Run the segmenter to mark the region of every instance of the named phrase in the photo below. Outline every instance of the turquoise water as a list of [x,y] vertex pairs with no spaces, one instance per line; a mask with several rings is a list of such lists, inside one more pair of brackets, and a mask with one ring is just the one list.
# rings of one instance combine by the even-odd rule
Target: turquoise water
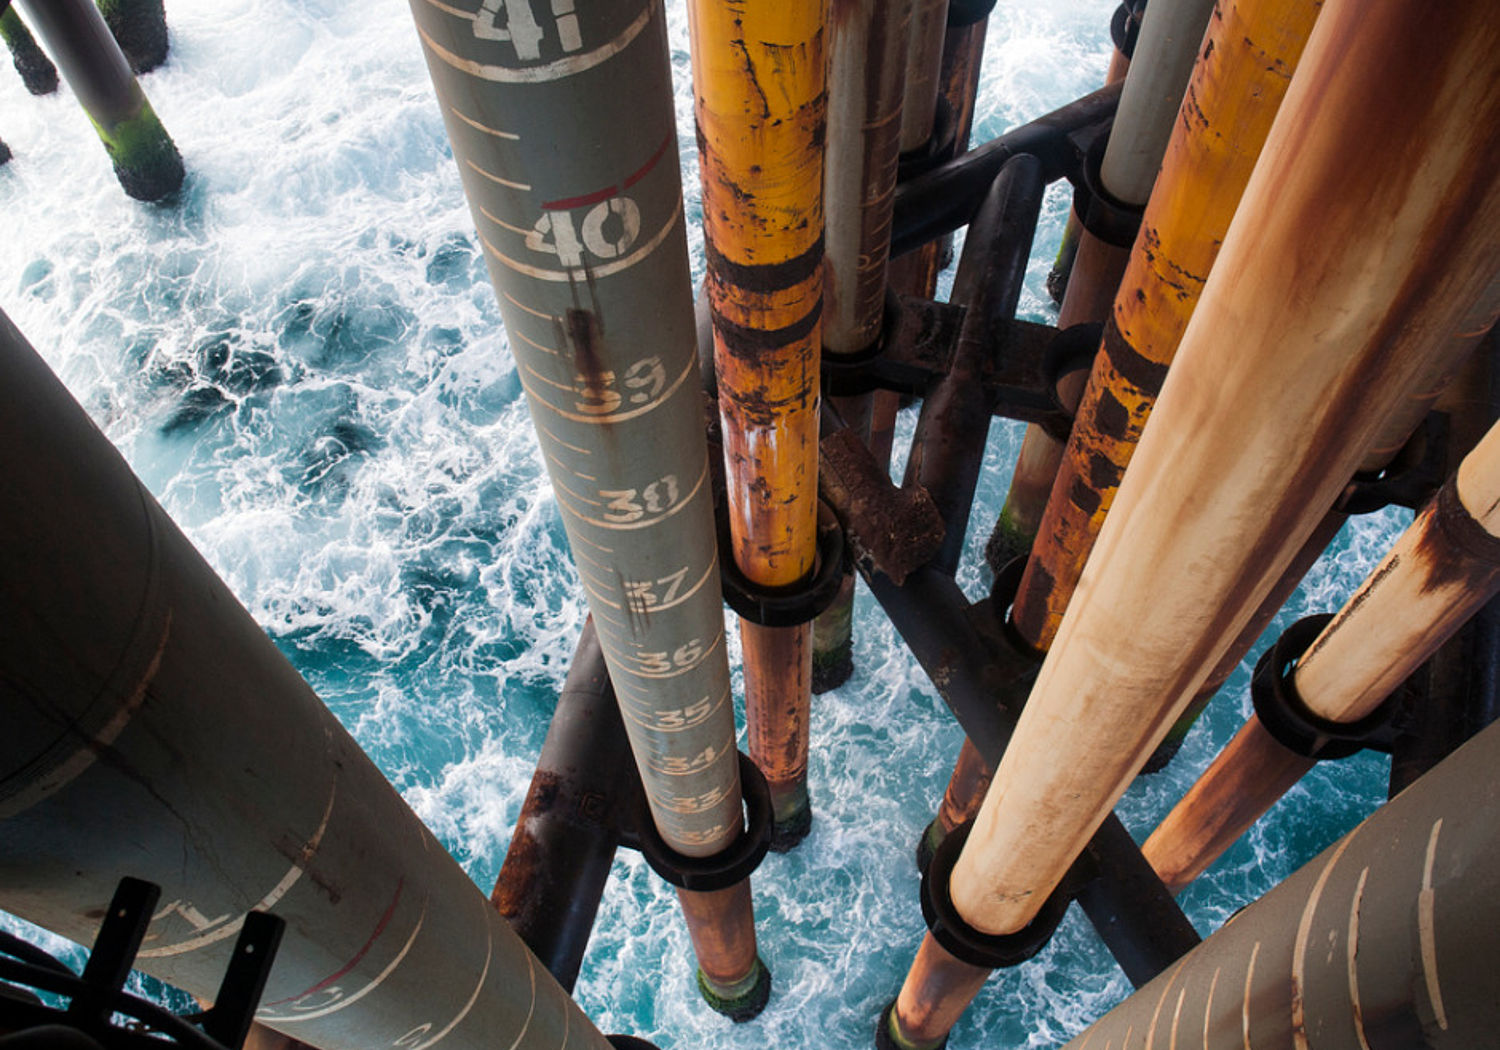
[[[0,133],[17,155],[0,173],[0,301],[238,595],[483,889],[496,876],[585,610],[407,10],[397,0],[172,0],[173,58],[143,84],[185,157],[190,179],[178,207],[141,206],[122,196],[86,119],[68,94],[35,100],[0,70]],[[620,854],[578,987],[579,1000],[605,1031],[629,1031],[672,1047],[868,1046],[876,1012],[896,992],[922,931],[911,849],[942,791],[960,736],[941,703],[867,594],[859,594],[856,677],[814,705],[814,834],[791,856],[771,856],[754,878],[762,952],[776,977],[775,998],[759,1020],[733,1028],[698,1001],[675,897],[633,854]],[[1109,2],[1002,4],[990,33],[976,138],[988,138],[1098,86],[1107,63]],[[1385,762],[1365,755],[1316,772],[1183,898],[1204,934],[1318,851],[1384,797]],[[951,1046],[1049,1046],[1080,1029],[1129,989],[1076,912],[1038,960],[994,978],[954,1034]],[[1166,774],[1138,783],[1120,806],[1125,823],[1142,838],[1249,712],[1242,667]],[[1383,551],[1406,517],[1392,512],[1357,521],[1312,573],[1279,622],[1336,607]],[[961,582],[975,598],[988,588],[978,553],[1007,486],[1020,428],[995,424]],[[1041,292],[1068,202],[1050,194],[1022,311],[1037,321],[1055,316]],[[689,212],[697,207],[684,14],[670,12]],[[690,241],[701,273],[701,237]]]

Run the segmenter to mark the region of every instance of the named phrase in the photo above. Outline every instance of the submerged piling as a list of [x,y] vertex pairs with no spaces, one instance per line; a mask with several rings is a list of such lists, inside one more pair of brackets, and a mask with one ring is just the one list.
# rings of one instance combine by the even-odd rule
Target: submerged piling
[[53,93],[58,85],[58,70],[37,44],[13,6],[7,4],[0,11],[0,34],[11,53],[14,66],[28,91],[35,96]]
[[169,40],[163,0],[97,0],[97,4],[112,34],[127,58],[134,73],[141,74],[154,70],[165,62],[168,54]]
[[[822,199],[827,2],[738,8],[713,0],[694,0],[689,7],[709,292],[728,493],[731,541],[736,568],[751,586],[785,593],[809,583],[816,566],[818,395],[824,252]],[[765,774],[772,794],[776,833],[773,848],[789,848],[807,834],[811,823],[807,771],[812,653],[811,625],[767,626],[741,618],[750,755]]]
[[[536,24],[488,5],[473,13],[415,0],[412,9],[561,514],[657,830],[668,847],[689,859],[719,855],[744,832],[707,455],[699,390],[693,313],[664,21],[661,8],[650,0],[558,12]],[[759,1011],[769,993],[769,976],[757,955],[747,879],[724,891],[678,891],[699,964],[699,986],[714,1008],[741,1019]]]
[[[1430,332],[1450,332],[1485,294],[1500,261],[1500,190],[1492,177],[1500,162],[1500,142],[1490,133],[1500,119],[1500,14],[1479,0],[1445,7],[1442,19],[1415,1],[1370,8],[1348,0],[1326,4],[1158,401],[1153,424],[1145,433],[953,874],[951,896],[961,918],[981,933],[1006,936],[1028,926],[1081,847],[1342,488],[1382,424],[1421,377],[1423,340]],[[1230,358],[1217,352],[1217,340],[1233,326],[1241,351]],[[1385,164],[1365,164],[1362,151],[1379,139]],[[928,982],[914,970],[907,987],[921,990]]]
[[185,175],[181,157],[136,80],[124,56],[92,0],[19,0],[28,18],[53,55],[62,74],[90,118],[112,162],[121,187],[134,199],[150,202],[166,199],[180,188]]
[[8,495],[0,507],[0,706],[7,714],[0,755],[0,908],[87,944],[122,874],[158,883],[162,900],[134,965],[198,997],[215,996],[247,911],[271,910],[287,923],[257,1019],[323,1050],[365,1050],[375,1046],[553,1050],[562,1045],[607,1050],[610,1045],[536,959],[206,564],[8,319],[0,315],[0,466]]

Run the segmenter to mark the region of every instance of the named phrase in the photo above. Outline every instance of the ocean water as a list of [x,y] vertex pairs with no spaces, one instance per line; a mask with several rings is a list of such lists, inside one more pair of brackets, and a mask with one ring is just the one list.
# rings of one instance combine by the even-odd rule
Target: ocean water
[[[120,193],[101,148],[69,92],[35,100],[0,69],[0,133],[17,157],[0,171],[0,302],[247,606],[483,890],[498,872],[585,609],[407,9],[399,0],[172,0],[172,60],[142,82],[187,162],[188,182],[176,206],[141,206]],[[776,977],[772,1004],[756,1021],[733,1027],[699,1002],[675,897],[632,853],[619,854],[576,994],[604,1031],[631,1032],[672,1047],[869,1046],[875,1015],[898,988],[922,931],[912,850],[941,793],[961,735],[867,593],[860,590],[855,678],[813,705],[813,834],[793,855],[769,857],[754,878],[762,954]],[[982,141],[1102,83],[1113,3],[1095,0],[1002,3],[991,25],[975,138]],[[1385,762],[1365,755],[1316,771],[1182,898],[1203,934],[1325,847],[1384,798]],[[1037,960],[994,977],[954,1033],[952,1047],[1049,1046],[1066,1039],[1128,992],[1127,984],[1076,910]],[[1248,667],[1240,668],[1167,773],[1137,783],[1118,811],[1142,839],[1248,713]],[[1390,511],[1353,522],[1273,626],[1339,605],[1410,517]],[[978,553],[1006,489],[1021,430],[995,423],[961,582],[977,598],[989,584]],[[679,3],[669,11],[689,215],[698,207],[684,13]],[[1041,288],[1068,210],[1065,193],[1049,194],[1022,312],[1036,321],[1056,316]],[[690,224],[696,271],[701,274],[701,238]]]

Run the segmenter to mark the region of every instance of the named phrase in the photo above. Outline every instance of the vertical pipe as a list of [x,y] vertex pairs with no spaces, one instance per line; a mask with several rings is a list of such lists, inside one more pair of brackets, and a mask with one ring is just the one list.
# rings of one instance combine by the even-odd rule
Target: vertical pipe
[[97,0],[97,5],[110,30],[129,62],[133,72],[139,75],[152,71],[164,63],[168,55],[169,41],[163,0]]
[[940,68],[947,20],[948,0],[912,0],[911,30],[908,42],[904,94],[902,106],[899,139],[901,153],[913,153],[927,146],[932,136],[940,93]]
[[58,74],[56,68],[39,47],[13,6],[7,4],[0,12],[0,34],[11,53],[14,66],[28,91],[35,96],[49,94],[56,90],[58,83]]
[[[708,298],[712,318],[734,558],[740,571],[757,586],[786,587],[808,579],[815,562],[819,351],[823,285],[822,148],[825,131],[825,3],[733,7],[722,0],[697,0],[689,5],[695,98],[703,186]],[[804,836],[811,820],[806,781],[811,660],[811,627],[769,628],[742,621],[750,753],[769,781],[780,844],[787,845]]]
[[10,322],[0,314],[0,471],[7,492],[0,508],[0,707],[8,713],[0,758],[0,907],[78,941],[90,938],[122,872],[159,884],[163,894],[136,966],[199,997],[214,996],[244,915],[255,908],[272,910],[288,923],[260,1008],[260,1021],[327,1050],[398,1046],[555,1048],[563,1044],[607,1050],[607,1042],[510,929],[191,546]]
[[[881,332],[899,147],[899,134],[912,0],[857,0],[833,6],[829,31],[827,142],[824,166],[824,210],[826,254],[822,351],[833,355],[858,353],[874,344]],[[852,615],[855,578],[848,573],[836,601],[813,622],[812,692],[824,692],[844,682],[852,672]],[[869,395],[839,404],[842,416],[853,424],[869,418],[875,398]]]
[[112,161],[117,178],[128,196],[144,201],[158,201],[178,191],[185,176],[180,155],[142,91],[93,0],[20,0],[28,19],[47,46],[60,71],[88,115]]
[[1378,1046],[1419,1046],[1445,1050],[1492,1045],[1500,1014],[1493,973],[1500,909],[1493,879],[1500,855],[1493,810],[1500,795],[1500,728],[1489,728],[1354,830],[1223,927],[1173,969],[1125,1001],[1067,1044],[1067,1050],[1133,1045],[1181,1041],[1210,1050],[1241,1050],[1246,1046],[1317,1047],[1327,1050],[1364,1050]]
[[[1153,0],[1145,13],[1099,173],[1102,191],[1119,203],[1137,209],[1146,205],[1176,119],[1213,5],[1213,0]],[[1040,529],[1041,519],[1063,456],[1063,445],[1035,424],[1027,429],[991,544],[995,549],[994,561],[1003,561],[1026,552]],[[1059,319],[1059,326],[1106,318],[1128,256],[1084,229],[1079,234],[1079,245]],[[1063,392],[1068,401],[1078,396],[1076,390]]]
[[[1446,7],[1440,19],[1415,1],[1372,10],[1348,0],[1326,5],[1165,384],[1158,405],[1043,667],[952,877],[952,899],[963,918],[983,933],[1006,934],[1025,927],[1158,741],[1343,486],[1384,421],[1421,376],[1423,353],[1451,332],[1486,291],[1500,261],[1500,188],[1493,180],[1500,152],[1493,130],[1500,118],[1500,13],[1478,0]],[[1216,352],[1216,342],[1232,325],[1242,351],[1231,360]],[[1378,139],[1385,163],[1368,164],[1362,150]]]
[[[526,5],[479,5],[471,12],[422,0],[411,6],[559,507],[656,825],[670,848],[693,858],[717,854],[741,833],[742,814],[706,449],[698,387],[694,324],[663,12],[654,0],[553,10],[538,24]],[[695,936],[700,967],[711,972],[759,973],[748,894],[717,917],[749,951],[727,960],[714,954],[727,938]]]

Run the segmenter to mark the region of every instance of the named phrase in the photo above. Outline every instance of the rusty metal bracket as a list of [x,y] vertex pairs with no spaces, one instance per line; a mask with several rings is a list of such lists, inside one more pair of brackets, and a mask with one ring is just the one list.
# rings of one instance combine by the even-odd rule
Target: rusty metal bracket
[[954,957],[972,965],[994,969],[1017,965],[1031,958],[1049,942],[1065,914],[1073,896],[1070,879],[1065,879],[1048,897],[1034,919],[1019,931],[1003,935],[986,934],[972,927],[962,917],[951,899],[950,884],[953,868],[973,826],[972,820],[951,831],[938,848],[921,879],[921,906],[924,920],[936,941]]
[[945,526],[928,492],[920,486],[898,488],[853,429],[836,430],[820,440],[819,496],[842,524],[850,556],[863,573],[879,571],[900,584],[910,572],[931,559],[943,544]]
[[[923,397],[950,369],[965,311],[963,307],[905,295],[888,315],[885,338],[868,351],[838,359],[826,354],[822,362],[822,393],[828,397],[854,396],[880,389]],[[1055,378],[1074,364],[1075,334],[1062,341],[1055,326],[1011,319],[995,326],[988,335],[993,344],[983,356],[991,363],[982,377],[996,415],[1040,425],[1065,439],[1073,419],[1057,400]]]

